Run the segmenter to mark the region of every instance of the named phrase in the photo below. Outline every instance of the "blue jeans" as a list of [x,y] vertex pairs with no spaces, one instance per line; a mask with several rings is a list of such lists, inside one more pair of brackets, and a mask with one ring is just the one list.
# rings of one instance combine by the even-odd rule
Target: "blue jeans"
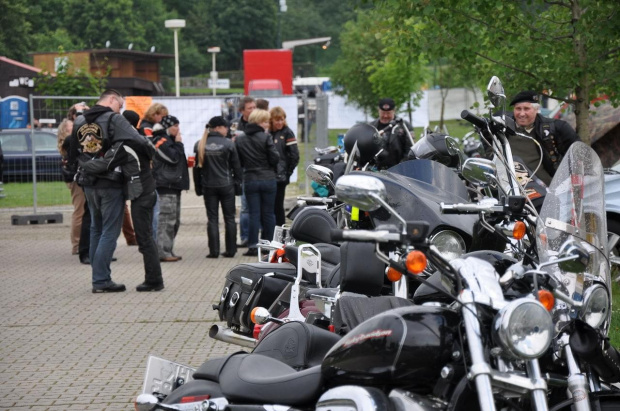
[[120,234],[123,220],[125,201],[122,188],[104,188],[84,187],[84,189],[91,215],[90,246],[89,255],[91,263],[92,273],[92,287],[99,289],[108,287],[112,283],[110,264],[117,244],[117,240]]
[[271,240],[275,229],[275,216],[274,211],[276,192],[276,179],[271,180],[252,180],[244,182],[244,192],[246,195],[249,211],[249,218],[248,247],[255,248],[258,242],[258,232],[261,223],[262,225],[262,233],[261,238]]
[[241,196],[240,224],[240,238],[242,242],[248,240],[249,224],[249,214],[246,195],[245,196],[245,191]]

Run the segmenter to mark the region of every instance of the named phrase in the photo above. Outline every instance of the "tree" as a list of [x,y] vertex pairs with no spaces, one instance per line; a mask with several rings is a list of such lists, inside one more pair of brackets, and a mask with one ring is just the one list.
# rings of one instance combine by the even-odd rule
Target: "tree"
[[[207,58],[204,62],[211,62],[206,49],[215,46],[219,46],[221,50],[217,57],[218,70],[237,70],[242,69],[243,49],[268,49],[273,48],[276,37],[276,1],[257,3],[251,0],[237,0],[234,4],[213,0],[207,0],[195,3],[187,16],[187,27],[184,31],[184,38],[195,45],[199,53],[203,53]],[[206,72],[210,71],[210,65],[204,65],[199,72]]]
[[420,90],[426,75],[423,56],[416,60],[409,58],[409,52],[389,44],[392,40],[381,34],[381,18],[373,11],[357,12],[357,20],[347,22],[340,37],[342,53],[331,69],[331,77],[338,93],[345,95],[360,107],[369,112],[377,114],[377,101],[383,97],[390,97],[394,99],[397,106],[410,101],[412,93]]
[[433,59],[447,57],[463,66],[476,71],[482,76],[479,83],[485,83],[492,74],[499,75],[510,94],[526,89],[546,91],[550,97],[574,104],[577,121],[577,132],[586,143],[590,141],[590,126],[588,121],[589,103],[595,97],[605,93],[617,105],[620,101],[620,80],[618,58],[620,54],[620,19],[616,0],[530,0],[514,2],[499,2],[494,0],[374,0],[383,16],[389,16],[394,23],[382,29],[384,34],[398,39],[399,48],[419,50]]
[[29,11],[28,6],[29,2],[25,0],[0,0],[0,55],[20,61],[25,61],[30,45],[31,40],[30,35],[31,25],[28,20]]

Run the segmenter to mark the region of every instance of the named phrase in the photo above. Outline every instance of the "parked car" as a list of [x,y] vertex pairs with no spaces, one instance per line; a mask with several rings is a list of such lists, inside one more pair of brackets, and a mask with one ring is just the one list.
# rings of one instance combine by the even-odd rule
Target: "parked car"
[[[2,180],[6,182],[10,181],[23,182],[32,180],[32,150],[31,129],[2,129],[0,132],[0,142],[4,156],[4,160],[2,163]],[[34,130],[34,136],[36,165],[36,172],[37,180],[44,181],[62,181],[62,176],[60,167],[61,163],[61,157],[57,148],[57,135],[50,131]]]

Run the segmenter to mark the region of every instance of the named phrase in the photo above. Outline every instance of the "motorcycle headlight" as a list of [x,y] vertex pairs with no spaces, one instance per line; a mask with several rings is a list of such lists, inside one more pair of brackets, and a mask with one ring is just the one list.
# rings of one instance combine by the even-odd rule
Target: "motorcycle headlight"
[[547,349],[552,341],[553,333],[553,324],[551,316],[541,303],[535,300],[519,299],[510,303],[499,311],[494,321],[494,331],[496,342],[503,348],[505,353],[514,358],[521,359],[532,359],[540,357]]
[[430,239],[431,244],[435,245],[445,259],[450,261],[463,255],[466,249],[465,242],[459,234],[450,230],[443,230],[431,236]]
[[580,318],[589,325],[594,328],[600,327],[607,318],[609,313],[609,296],[607,290],[601,284],[596,284],[596,285],[589,287],[584,294],[584,303],[580,311]]

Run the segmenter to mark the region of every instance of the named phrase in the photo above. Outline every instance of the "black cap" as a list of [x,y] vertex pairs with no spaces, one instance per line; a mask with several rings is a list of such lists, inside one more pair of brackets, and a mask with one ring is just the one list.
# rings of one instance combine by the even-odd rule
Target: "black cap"
[[213,128],[211,129],[221,126],[228,127],[228,124],[226,120],[221,116],[216,116],[211,118],[207,124],[207,128]]
[[378,105],[379,109],[385,111],[389,111],[394,110],[395,106],[395,103],[393,99],[389,98],[384,98],[380,100]]
[[166,129],[170,128],[171,127],[180,123],[178,119],[176,117],[169,115],[163,117],[161,121],[161,125]]
[[528,102],[531,103],[539,103],[539,98],[538,93],[537,93],[533,91],[522,91],[516,95],[510,103],[510,107],[518,103]]
[[122,114],[134,128],[137,128],[138,122],[139,124],[140,117],[138,113],[132,110],[124,110]]

